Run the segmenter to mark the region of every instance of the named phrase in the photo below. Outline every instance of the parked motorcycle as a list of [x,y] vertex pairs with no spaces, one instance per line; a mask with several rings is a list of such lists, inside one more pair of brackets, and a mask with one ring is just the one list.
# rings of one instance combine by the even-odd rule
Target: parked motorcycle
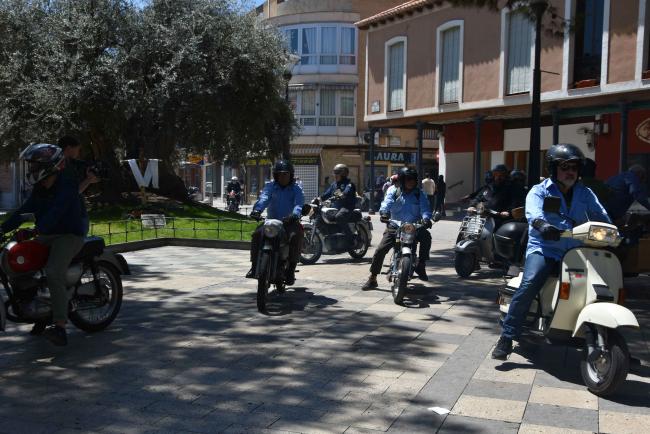
[[282,293],[286,290],[285,279],[285,273],[288,266],[289,250],[289,240],[288,235],[281,220],[273,219],[266,219],[263,224],[263,237],[258,254],[256,273],[255,277],[258,281],[257,298],[257,307],[259,312],[264,313],[267,311],[267,304],[270,286],[274,284],[278,293]]
[[[532,304],[525,323],[529,330],[539,333],[553,341],[570,341],[574,338],[584,338],[585,357],[580,366],[583,381],[592,393],[603,396],[613,393],[625,379],[628,373],[630,356],[625,340],[617,329],[624,327],[640,327],[632,311],[622,306],[625,297],[621,265],[617,257],[610,250],[618,245],[621,239],[615,225],[598,222],[588,222],[563,232],[562,236],[582,241],[583,245],[569,250],[564,254],[557,274],[550,276]],[[522,272],[516,278],[509,280],[505,288],[499,290],[500,318],[505,318],[513,296],[521,284]],[[545,212],[559,213],[561,201],[559,197],[546,197],[543,206]]]
[[[122,256],[104,250],[104,239],[97,237],[91,237],[86,239],[81,250],[74,258],[67,272],[67,280],[69,304],[69,319],[78,328],[87,332],[101,331],[110,325],[116,317],[121,307],[123,291],[121,274],[129,274],[128,265]],[[50,323],[52,314],[50,294],[43,269],[48,261],[49,248],[38,241],[33,230],[20,229],[0,238],[3,248],[0,252],[0,277],[6,296],[0,295],[0,331],[5,331],[6,321],[18,323]]]
[[[507,270],[509,263],[495,251],[494,242],[494,237],[503,232],[508,233],[509,229],[503,228],[505,224],[500,227],[495,234],[496,223],[495,219],[500,214],[496,210],[489,209],[481,203],[476,206],[476,212],[470,212],[462,221],[454,250],[455,254],[454,261],[455,269],[459,277],[466,278],[479,269],[481,263],[486,263],[492,268],[503,268]],[[523,217],[523,208],[517,208],[512,210],[513,217],[517,219]],[[514,223],[519,227],[527,227],[526,222],[508,222]]]
[[239,211],[240,201],[240,195],[234,191],[230,191],[232,192],[229,192],[226,199],[227,201],[227,210],[230,212],[237,212]]
[[359,259],[364,257],[368,250],[372,239],[372,224],[369,217],[363,217],[359,209],[353,210],[349,225],[355,238],[352,242],[352,246],[344,233],[340,231],[339,227],[335,220],[337,209],[330,207],[330,201],[321,202],[316,199],[309,205],[311,209],[309,216],[310,223],[304,224],[304,241],[300,261],[304,264],[315,264],[322,254],[334,255],[347,252],[352,258]]
[[415,223],[403,222],[391,219],[388,224],[388,231],[396,231],[396,238],[390,262],[390,267],[388,273],[388,279],[391,284],[391,291],[395,304],[401,305],[406,292],[407,284],[412,278],[415,270],[417,257],[416,250],[417,244],[416,239],[418,231],[424,226],[420,223]]

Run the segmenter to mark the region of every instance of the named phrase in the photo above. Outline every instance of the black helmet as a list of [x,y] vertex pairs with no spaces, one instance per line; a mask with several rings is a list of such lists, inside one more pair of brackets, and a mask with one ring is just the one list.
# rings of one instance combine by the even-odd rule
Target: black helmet
[[555,179],[557,176],[557,168],[560,164],[571,161],[578,163],[579,169],[578,176],[581,176],[582,169],[584,165],[585,158],[583,152],[576,146],[572,144],[556,144],[549,149],[546,155],[547,168],[550,175],[551,179]]
[[526,181],[526,175],[524,171],[517,169],[515,169],[511,171],[510,176],[513,181],[517,182],[521,182],[525,183]]
[[418,181],[418,174],[416,170],[412,168],[406,167],[404,167],[399,171],[398,176],[399,183],[402,190],[406,189],[405,188],[405,183],[407,178],[412,178]]
[[30,185],[34,185],[46,178],[60,171],[63,167],[64,157],[62,149],[56,145],[48,144],[32,144],[22,151],[19,158],[23,161],[26,166],[25,171],[26,180]]
[[346,178],[348,177],[349,173],[349,168],[344,164],[337,164],[333,169],[333,173],[336,174],[334,175],[339,174]]
[[291,182],[295,181],[294,180],[294,170],[293,166],[289,161],[285,160],[279,160],[274,164],[273,171],[273,176],[275,181],[277,181],[277,174],[282,173],[289,173],[290,175]]
[[502,164],[498,164],[494,166],[492,170],[492,173],[497,172],[502,172],[506,174],[507,175],[509,171],[506,165]]

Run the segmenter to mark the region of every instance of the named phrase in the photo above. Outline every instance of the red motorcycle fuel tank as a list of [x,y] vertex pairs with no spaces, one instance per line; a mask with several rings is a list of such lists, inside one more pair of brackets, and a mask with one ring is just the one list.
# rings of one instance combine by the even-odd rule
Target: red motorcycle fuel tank
[[16,243],[8,249],[7,256],[7,262],[12,271],[16,273],[21,273],[34,272],[42,269],[46,265],[49,253],[49,247],[35,240],[29,240]]

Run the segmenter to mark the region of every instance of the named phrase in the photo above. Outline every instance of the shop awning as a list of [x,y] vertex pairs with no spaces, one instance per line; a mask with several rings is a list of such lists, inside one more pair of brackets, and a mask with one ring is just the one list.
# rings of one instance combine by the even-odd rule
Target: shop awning
[[322,150],[323,146],[321,145],[291,145],[290,151],[292,156],[296,156],[300,155],[304,156],[306,155],[315,156],[319,156]]

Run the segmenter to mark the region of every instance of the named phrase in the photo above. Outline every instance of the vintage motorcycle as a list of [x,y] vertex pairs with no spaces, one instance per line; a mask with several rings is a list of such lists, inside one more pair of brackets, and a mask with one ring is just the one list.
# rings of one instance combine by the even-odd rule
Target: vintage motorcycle
[[282,221],[277,219],[266,219],[263,224],[263,236],[258,253],[257,265],[255,277],[258,281],[257,296],[257,308],[260,313],[265,313],[267,310],[267,303],[269,295],[269,289],[273,283],[278,293],[282,293],[286,291],[285,277],[285,273],[288,266],[289,250],[289,238]]
[[[415,270],[417,254],[416,251],[417,244],[416,239],[418,231],[424,226],[420,223],[415,223],[403,222],[391,219],[388,224],[388,231],[396,231],[396,237],[390,262],[390,267],[388,273],[388,279],[391,284],[391,291],[393,298],[395,304],[401,305],[405,295],[408,281],[412,279]],[[434,217],[434,221],[437,221]]]
[[[541,334],[552,341],[570,342],[577,338],[583,338],[585,347],[585,357],[580,366],[583,381],[592,393],[603,396],[613,393],[625,379],[628,373],[630,356],[625,340],[618,330],[623,327],[640,327],[632,312],[623,306],[625,295],[623,287],[623,275],[620,262],[611,249],[617,246],[621,239],[615,225],[593,221],[576,226],[571,230],[564,231],[561,236],[583,241],[583,245],[570,249],[564,254],[559,269],[549,277],[531,305],[526,322],[527,329],[534,333]],[[499,290],[498,299],[501,320],[507,315],[510,303],[521,282],[523,272],[516,277],[508,281],[506,287]],[[559,213],[561,201],[559,197],[545,197],[543,208],[545,212]],[[509,245],[513,245],[518,240],[512,239]],[[501,252],[509,250],[508,245]]]
[[227,201],[227,210],[230,212],[237,212],[239,211],[240,201],[240,195],[234,191],[230,191],[232,192],[229,192],[226,199]]
[[334,255],[347,252],[352,258],[359,259],[364,257],[368,250],[372,239],[372,224],[369,217],[363,217],[359,209],[352,210],[352,217],[349,223],[352,232],[355,236],[352,246],[344,233],[341,232],[335,220],[337,209],[330,207],[330,202],[326,201],[322,203],[316,198],[310,205],[309,218],[310,222],[304,224],[304,240],[300,262],[304,264],[315,264],[322,254]]
[[[101,331],[110,325],[116,317],[121,307],[123,291],[121,275],[130,274],[127,262],[121,255],[104,250],[105,246],[103,239],[98,237],[91,237],[86,239],[82,248],[73,260],[67,272],[67,280],[69,304],[69,319],[78,328],[87,332]],[[45,325],[51,322],[51,301],[44,270],[49,254],[49,248],[38,241],[33,230],[20,229],[0,238],[3,246],[0,252],[0,277],[6,296],[0,295],[0,331],[5,331],[6,321],[18,323],[40,323]]]
[[[502,231],[502,226],[495,232],[496,223],[495,219],[499,213],[479,203],[476,208],[476,212],[472,212],[463,219],[454,249],[454,266],[458,277],[466,278],[479,269],[481,263],[486,263],[492,268],[502,268],[507,269],[509,264],[495,251],[494,242],[494,237]],[[513,218],[520,219],[524,212],[524,208],[516,208],[511,211]]]

